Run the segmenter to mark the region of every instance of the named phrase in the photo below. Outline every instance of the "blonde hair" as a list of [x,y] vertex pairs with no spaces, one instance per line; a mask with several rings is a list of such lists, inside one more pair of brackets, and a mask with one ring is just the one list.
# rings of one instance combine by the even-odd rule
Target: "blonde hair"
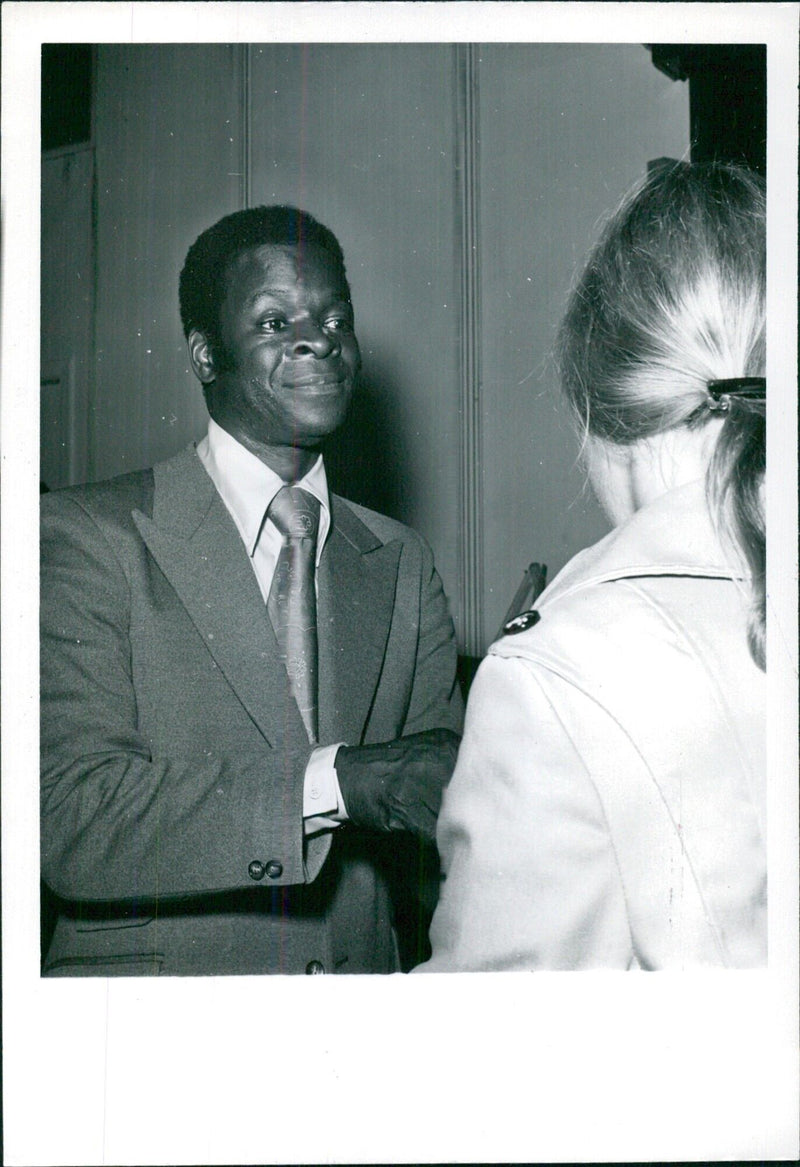
[[[734,165],[680,163],[656,170],[623,204],[605,227],[570,298],[558,339],[558,356],[563,388],[583,432],[625,445],[678,425],[700,426],[716,415],[708,388],[709,381],[765,375],[765,195],[763,182],[754,174]],[[765,463],[765,402],[732,396],[708,472],[708,496],[719,527],[731,537],[749,572],[752,597],[747,639],[752,656],[763,669],[765,658],[765,526],[762,490]]]

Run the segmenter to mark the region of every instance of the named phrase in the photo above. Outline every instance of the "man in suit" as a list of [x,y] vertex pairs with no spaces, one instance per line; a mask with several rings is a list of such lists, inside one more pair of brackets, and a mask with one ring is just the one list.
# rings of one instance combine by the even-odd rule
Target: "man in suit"
[[441,795],[454,764],[462,711],[455,680],[456,653],[451,619],[429,549],[409,528],[329,493],[319,446],[344,420],[360,360],[342,251],[333,234],[308,214],[289,207],[259,207],[228,216],[203,233],[189,251],[180,284],[181,314],[193,369],[202,384],[211,420],[204,440],[151,469],[103,483],[56,492],[42,498],[42,871],[61,908],[44,966],[45,975],[102,975],[391,972],[399,967],[394,915],[382,859],[401,840],[432,841]]

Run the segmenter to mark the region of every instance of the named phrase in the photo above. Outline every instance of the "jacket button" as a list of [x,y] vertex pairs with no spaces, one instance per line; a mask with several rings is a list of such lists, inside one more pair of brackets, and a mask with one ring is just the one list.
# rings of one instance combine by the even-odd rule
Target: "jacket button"
[[264,864],[254,859],[248,866],[248,874],[252,879],[257,881],[263,879],[265,872]]
[[272,879],[275,879],[281,876],[283,872],[283,866],[279,861],[273,860],[267,863],[265,868],[267,876]]
[[326,970],[322,962],[318,960],[312,960],[307,965],[305,971],[307,975],[315,975],[324,974]]

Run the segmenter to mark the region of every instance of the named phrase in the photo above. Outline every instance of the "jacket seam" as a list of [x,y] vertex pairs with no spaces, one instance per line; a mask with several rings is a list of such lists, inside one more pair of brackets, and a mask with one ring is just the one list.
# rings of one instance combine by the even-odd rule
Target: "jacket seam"
[[[673,616],[642,588],[631,585],[632,589],[636,594],[673,634],[684,640],[691,649],[694,661],[704,661],[708,658],[686,626],[677,622]],[[737,758],[742,769],[746,774],[749,770],[735,719],[725,719],[730,721],[731,736],[735,741]],[[720,699],[720,686],[716,674],[704,667],[703,672],[714,695],[716,706],[721,715],[726,711]],[[761,817],[756,813],[760,833],[764,842]]]
[[[690,855],[686,849],[682,834],[678,831],[672,814],[651,768],[627,730],[618,719],[598,698],[560,671],[542,662],[536,662],[546,671],[558,677],[599,709],[617,727],[636,755],[641,761],[679,843],[681,853],[686,860],[703,907],[703,913],[712,933],[715,947],[724,965],[727,965],[726,950],[721,941],[715,921],[708,908],[707,901]],[[538,685],[583,764],[589,779],[601,805],[620,874],[620,880],[624,890],[625,885],[613,837],[606,814],[605,803],[589,768],[582,754],[563,720],[548,694]],[[638,954],[632,937],[633,952]],[[629,902],[625,895],[626,909]],[[630,924],[630,912],[628,912],[629,928]]]
[[[605,802],[601,796],[586,760],[550,695],[546,692],[538,678],[526,670],[531,681],[544,698],[582,765],[585,775],[595,794],[601,813],[609,846],[612,852],[625,908],[627,926],[631,950],[638,961],[639,957],[632,929],[630,904],[626,882],[624,877],[617,847],[607,814]],[[566,678],[562,678],[575,689],[582,691]],[[583,694],[598,705],[588,694]],[[635,752],[640,756],[635,746],[631,743]],[[555,670],[546,670],[556,675]],[[629,741],[627,733],[623,730],[625,736]]]

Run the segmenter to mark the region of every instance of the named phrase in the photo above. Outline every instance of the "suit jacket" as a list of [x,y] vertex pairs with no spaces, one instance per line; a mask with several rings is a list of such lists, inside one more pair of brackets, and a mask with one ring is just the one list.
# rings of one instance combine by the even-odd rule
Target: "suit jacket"
[[765,676],[751,660],[746,643],[747,591],[719,544],[705,506],[702,482],[667,493],[569,564],[539,599],[540,622],[495,644],[472,685],[460,755],[439,819],[438,839],[446,879],[431,929],[432,959],[419,970],[754,967],[766,961],[765,732]]
[[[311,751],[246,549],[193,446],[152,470],[43,497],[41,588],[42,642],[41,800],[43,877],[62,902],[44,972],[53,974],[98,975],[393,971],[398,965],[387,887],[374,859],[375,840],[349,827],[305,839],[302,815],[303,777]],[[451,619],[428,547],[401,524],[331,496],[332,527],[318,569],[319,742],[376,743],[437,726],[459,729],[460,699],[454,684],[456,653]]]

